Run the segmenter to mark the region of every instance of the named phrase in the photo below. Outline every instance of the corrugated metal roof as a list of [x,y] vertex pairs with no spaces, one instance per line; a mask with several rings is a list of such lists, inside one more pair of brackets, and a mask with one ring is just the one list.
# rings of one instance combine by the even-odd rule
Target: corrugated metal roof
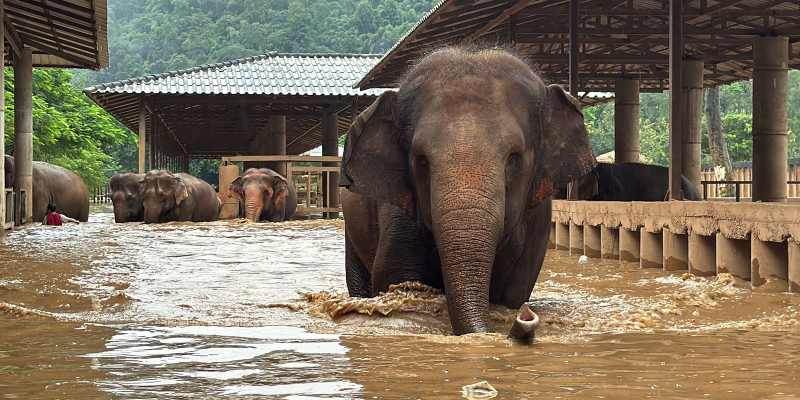
[[147,76],[99,85],[85,89],[89,94],[162,94],[185,95],[266,95],[289,96],[350,96],[379,95],[383,90],[379,89],[359,90],[351,87],[372,68],[379,59],[380,55],[338,54],[292,54],[268,53],[268,54]]

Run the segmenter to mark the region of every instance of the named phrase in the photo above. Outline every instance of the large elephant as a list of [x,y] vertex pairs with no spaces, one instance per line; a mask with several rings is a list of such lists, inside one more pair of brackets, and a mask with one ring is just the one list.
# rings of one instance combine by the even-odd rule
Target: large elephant
[[397,92],[386,92],[358,117],[349,130],[341,170],[340,184],[350,190],[342,196],[346,225],[346,280],[352,296],[372,296],[387,289],[390,284],[413,280],[444,289],[453,331],[457,334],[486,331],[489,302],[517,308],[529,299],[545,255],[551,217],[551,194],[554,186],[586,174],[595,164],[578,102],[557,85],[546,86],[527,64],[507,51],[446,48],[431,53],[410,70]]
[[142,185],[142,198],[144,210],[144,223],[154,223],[174,221],[189,221],[198,222],[213,221],[217,219],[220,205],[219,199],[213,188],[206,182],[191,175],[184,173],[173,174],[165,170],[152,170],[145,175]]
[[243,206],[243,215],[249,220],[255,222],[263,221],[280,222],[287,220],[294,215],[297,204],[296,190],[292,182],[276,172],[267,168],[250,168],[242,176],[235,179],[230,185],[230,192],[235,195]]
[[[598,163],[596,167],[588,174],[576,180],[570,195],[571,199],[601,201],[663,201],[667,199],[669,188],[669,168],[661,166],[637,163]],[[686,177],[682,176],[682,189],[685,200],[702,200],[698,190]]]
[[123,173],[121,174],[116,174],[109,180],[109,187],[114,210],[115,222],[119,223],[134,222],[140,222],[144,220],[144,209],[142,195],[142,187],[145,175],[133,173]]
[[[33,221],[41,221],[46,217],[48,204],[55,204],[59,212],[71,218],[84,222],[88,221],[89,209],[89,195],[87,187],[81,178],[74,173],[59,166],[44,162],[34,161],[32,165],[32,215]],[[15,182],[15,161],[13,157],[6,155],[4,162],[6,187],[12,187]]]

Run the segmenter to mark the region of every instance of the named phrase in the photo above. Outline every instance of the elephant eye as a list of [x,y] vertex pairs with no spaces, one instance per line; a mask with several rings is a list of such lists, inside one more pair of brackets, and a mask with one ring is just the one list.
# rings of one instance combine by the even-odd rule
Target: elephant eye
[[509,155],[507,160],[506,169],[506,174],[508,178],[519,173],[521,167],[522,159],[521,154],[514,152]]
[[427,168],[429,164],[427,158],[423,155],[417,155],[415,159],[415,166],[418,168]]

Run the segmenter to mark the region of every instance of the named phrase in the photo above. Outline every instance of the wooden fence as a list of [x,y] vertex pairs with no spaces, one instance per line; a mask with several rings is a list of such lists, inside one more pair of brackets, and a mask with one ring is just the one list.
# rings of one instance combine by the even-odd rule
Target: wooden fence
[[[752,168],[748,167],[734,168],[734,177],[733,181],[739,183],[724,183],[724,177],[718,179],[713,170],[706,170],[701,173],[701,181],[708,182],[704,184],[705,188],[698,188],[698,190],[705,191],[708,199],[733,199],[736,197],[737,185],[740,199],[750,199],[752,196]],[[787,195],[790,198],[800,198],[800,166],[796,165],[791,165],[788,170]]]
[[90,204],[107,204],[111,203],[111,198],[108,185],[97,187],[90,189]]

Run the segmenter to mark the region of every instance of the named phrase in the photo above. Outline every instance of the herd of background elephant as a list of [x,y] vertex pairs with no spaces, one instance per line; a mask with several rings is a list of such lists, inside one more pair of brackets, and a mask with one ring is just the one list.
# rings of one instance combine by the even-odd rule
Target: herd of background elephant
[[[595,164],[579,103],[559,86],[546,84],[525,62],[503,49],[473,50],[445,47],[430,54],[412,68],[397,91],[386,91],[356,119],[348,132],[340,176],[342,207],[345,219],[345,277],[351,297],[371,297],[388,290],[390,285],[414,280],[444,290],[454,334],[488,331],[488,303],[522,308],[512,329],[512,337],[530,337],[539,319],[526,307],[541,268],[549,235],[552,196],[566,198],[566,184],[573,183],[570,198],[586,200],[657,201],[667,197],[667,168],[640,164]],[[212,221],[218,218],[221,202],[214,189],[207,183],[188,174],[156,170],[143,174],[118,174],[109,181],[116,222]],[[252,221],[285,221],[293,215],[298,201],[293,183],[269,168],[249,169],[231,183],[228,191],[240,201],[240,215]],[[47,202],[55,202],[64,214],[85,222],[88,215],[88,194],[84,183],[73,173],[45,163],[34,163],[34,218],[40,220]],[[696,189],[684,178],[683,195],[690,199],[699,199]],[[6,179],[13,184],[13,159],[6,160]]]

